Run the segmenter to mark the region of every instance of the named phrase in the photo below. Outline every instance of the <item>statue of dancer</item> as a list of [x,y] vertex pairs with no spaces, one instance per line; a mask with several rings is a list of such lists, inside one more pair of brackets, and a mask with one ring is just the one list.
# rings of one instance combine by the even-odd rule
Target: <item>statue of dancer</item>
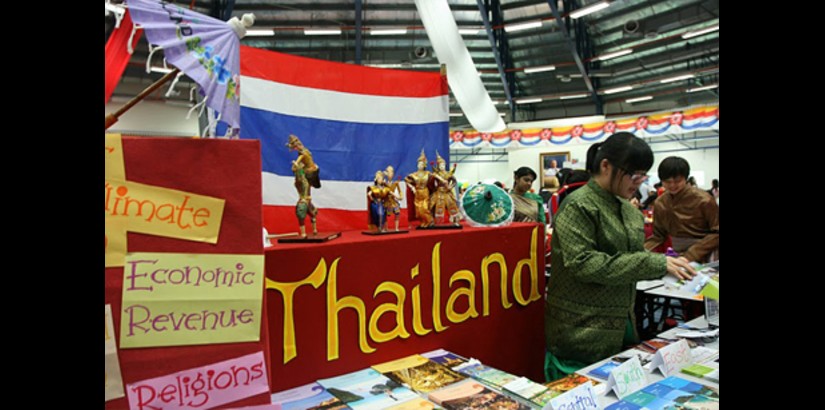
[[394,175],[394,169],[390,164],[384,172],[385,178],[384,184],[388,190],[388,194],[384,202],[387,217],[394,214],[394,225],[395,231],[399,231],[399,222],[400,208],[399,201],[403,198],[399,185],[399,181],[393,181]]
[[441,223],[445,216],[445,211],[449,212],[449,222],[456,226],[460,225],[460,218],[454,190],[456,183],[456,179],[454,173],[456,168],[454,163],[452,170],[446,171],[446,162],[436,151],[437,159],[436,158],[437,166],[433,173],[435,185],[435,191],[430,199],[429,205],[433,212],[436,223]]
[[431,173],[426,170],[427,160],[423,148],[418,159],[417,164],[417,171],[406,176],[405,181],[414,194],[415,215],[421,222],[420,227],[426,227],[433,225],[433,218],[429,206],[429,197],[430,197],[428,185],[431,178]]
[[295,176],[295,180],[294,185],[298,193],[299,198],[296,207],[296,214],[300,229],[300,236],[306,237],[305,221],[307,214],[309,214],[312,226],[313,235],[318,233],[316,221],[318,210],[312,203],[310,192],[311,187],[320,188],[319,166],[313,161],[311,152],[305,148],[299,138],[294,135],[290,135],[286,146],[291,150],[296,150],[299,154],[296,160],[292,161],[292,170]]

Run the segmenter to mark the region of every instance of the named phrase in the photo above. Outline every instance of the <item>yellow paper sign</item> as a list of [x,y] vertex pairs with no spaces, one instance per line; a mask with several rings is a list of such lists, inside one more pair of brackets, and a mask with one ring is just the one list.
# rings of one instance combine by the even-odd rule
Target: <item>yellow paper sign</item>
[[126,219],[116,218],[107,216],[105,220],[105,267],[114,267],[123,266],[127,247]]
[[124,180],[126,179],[123,155],[121,134],[105,134],[105,179],[115,179]]
[[259,341],[260,335],[264,266],[264,255],[191,254],[156,253],[127,253],[124,267],[123,304],[121,313],[120,348],[207,344],[218,343]]
[[117,353],[111,307],[110,303],[105,305],[105,400],[106,401],[124,396],[124,391]]
[[225,200],[182,191],[115,179],[106,179],[105,184],[105,214],[110,217],[127,221],[128,231],[202,242],[217,243],[221,223]]

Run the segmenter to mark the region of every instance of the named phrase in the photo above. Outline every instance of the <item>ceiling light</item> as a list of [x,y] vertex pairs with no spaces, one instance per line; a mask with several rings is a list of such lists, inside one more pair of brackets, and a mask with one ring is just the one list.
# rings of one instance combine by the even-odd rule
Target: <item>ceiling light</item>
[[719,26],[717,23],[717,25],[705,28],[705,29],[698,30],[689,32],[682,34],[682,38],[684,39],[688,39],[694,37],[719,30]]
[[717,84],[711,84],[713,85],[708,85],[694,88],[690,88],[685,91],[690,93],[717,88],[720,86]]
[[449,117],[459,117],[463,116],[463,113],[458,113],[450,112],[449,115]]
[[163,73],[169,73],[173,71],[173,68],[155,67],[154,66],[150,68],[151,73],[152,72]]
[[459,29],[458,32],[463,35],[473,35],[480,34],[482,30],[476,29]]
[[628,99],[625,100],[626,103],[632,103],[650,100],[654,99],[653,98],[653,96],[642,96],[644,97],[640,97]]
[[696,76],[693,74],[684,74],[686,75],[682,75],[668,78],[661,80],[660,79],[660,83],[667,83],[688,79],[693,78]]
[[542,66],[528,67],[524,69],[524,73],[528,73],[527,74],[540,72],[549,71],[555,70],[557,68],[553,65],[546,65]]
[[542,21],[531,21],[533,22],[518,23],[509,25],[505,25],[504,29],[507,33],[525,30],[533,28],[542,27]]
[[397,35],[406,34],[408,29],[404,28],[402,29],[370,29],[369,33],[373,35]]
[[634,88],[631,86],[623,86],[619,87],[610,89],[607,89],[602,92],[605,94],[612,94],[631,90]]
[[542,98],[527,98],[523,99],[517,99],[515,100],[516,104],[522,104],[537,103],[543,101]]
[[629,54],[633,52],[633,49],[625,49],[618,51],[609,53],[598,56],[593,59],[593,61],[603,61],[614,58],[622,56]]
[[341,30],[337,28],[333,28],[335,29],[304,29],[304,34],[307,35],[339,35],[341,34]]
[[575,10],[569,14],[569,17],[575,19],[582,17],[603,9],[609,7],[611,3],[607,1],[603,1],[601,2],[592,4]]
[[506,113],[499,113],[500,118],[501,117],[505,117],[506,115]]
[[588,96],[590,94],[572,94],[574,95],[569,95],[561,96],[560,99],[563,100],[571,99],[584,98]]
[[246,36],[273,36],[274,34],[274,30],[270,29],[251,29],[246,31]]

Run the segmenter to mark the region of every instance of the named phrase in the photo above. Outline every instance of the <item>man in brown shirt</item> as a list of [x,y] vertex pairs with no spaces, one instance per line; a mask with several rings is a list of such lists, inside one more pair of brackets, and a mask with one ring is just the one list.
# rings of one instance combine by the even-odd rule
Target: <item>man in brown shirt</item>
[[654,202],[653,225],[653,235],[645,241],[644,247],[649,250],[654,249],[665,241],[669,234],[672,239],[672,248],[688,261],[705,262],[709,261],[714,253],[713,260],[718,260],[719,235],[719,223],[718,206],[713,197],[703,190],[687,185],[686,180],[690,173],[689,163],[683,158],[673,156],[664,159],[658,168],[658,174],[666,191]]

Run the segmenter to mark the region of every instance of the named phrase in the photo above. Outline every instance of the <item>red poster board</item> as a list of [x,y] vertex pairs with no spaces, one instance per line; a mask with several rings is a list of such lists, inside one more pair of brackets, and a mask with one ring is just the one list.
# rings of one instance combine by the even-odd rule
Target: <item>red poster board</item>
[[[178,138],[123,137],[123,145],[126,180],[226,199],[218,242],[213,244],[128,232],[128,252],[214,253],[219,254],[259,254],[263,253],[261,214],[261,158],[259,141],[250,141]],[[266,304],[263,306],[260,342],[216,344],[207,345],[119,349],[123,267],[105,269],[105,303],[111,304],[124,389],[131,383],[238,357],[263,350],[269,364]],[[259,394],[218,408],[235,407],[270,403],[269,394]],[[105,409],[128,409],[127,397],[106,401]]]
[[[439,348],[478,359],[491,366],[543,382],[544,339],[543,322],[544,290],[544,230],[537,224],[515,223],[507,228],[465,228],[461,230],[413,230],[409,234],[378,237],[351,231],[344,232],[341,238],[322,244],[279,244],[266,248],[265,266],[267,279],[266,301],[269,318],[271,380],[273,391],[280,391],[325,378],[363,369],[371,365]],[[337,315],[338,337],[328,344],[329,327],[335,323],[327,309],[337,304],[359,307],[363,305],[366,350],[376,349],[366,354],[359,346],[359,314],[354,307],[343,307]],[[291,309],[293,344],[284,329],[288,282],[310,282],[310,276],[314,282],[293,287]],[[507,268],[506,294],[509,305],[506,309],[502,304],[500,263],[493,260],[500,260]],[[483,265],[487,260],[488,314],[484,312],[484,294]],[[438,272],[439,294],[434,308],[434,271]],[[519,303],[514,293],[514,275],[520,278],[518,294],[525,303]],[[456,314],[452,317],[469,316],[454,323],[447,315],[449,305]],[[469,317],[470,293],[474,294],[475,317]],[[372,316],[378,331],[373,333],[369,330]],[[471,281],[476,285],[473,291],[469,291]],[[422,334],[415,331],[417,321]],[[442,327],[436,331],[438,319]]]

